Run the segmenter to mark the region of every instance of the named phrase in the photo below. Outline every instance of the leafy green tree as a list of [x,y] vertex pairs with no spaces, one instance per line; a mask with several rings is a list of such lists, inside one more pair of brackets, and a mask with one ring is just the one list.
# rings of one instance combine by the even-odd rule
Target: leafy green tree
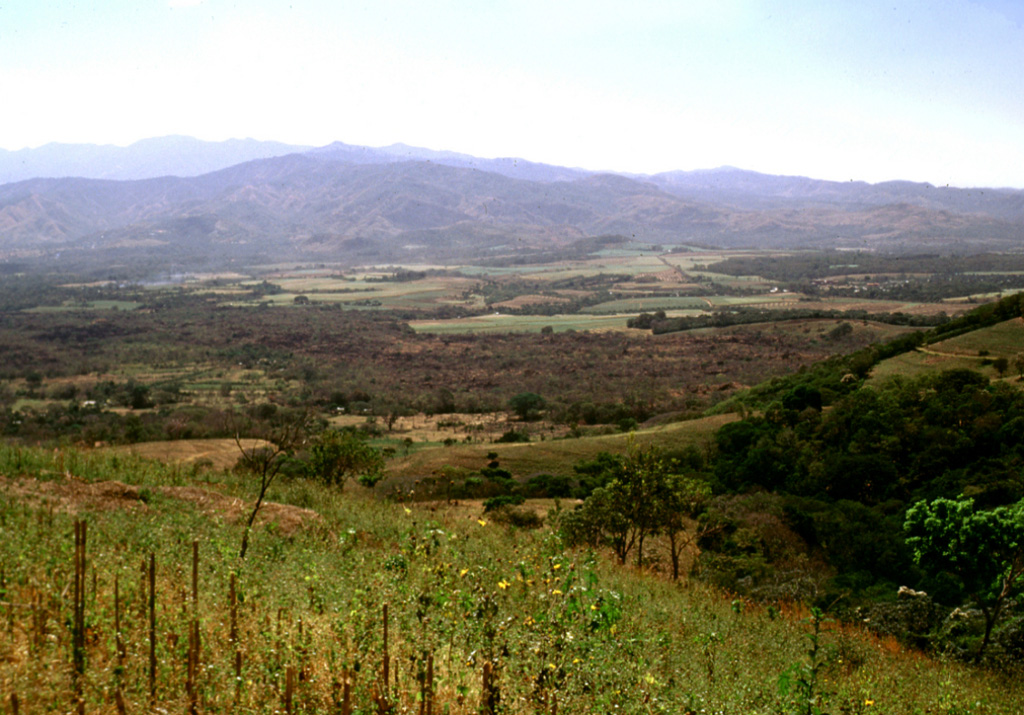
[[508,404],[511,410],[523,421],[532,421],[540,418],[541,411],[546,407],[546,402],[543,397],[535,393],[529,392],[523,392],[511,397]]
[[979,660],[990,641],[993,629],[1005,604],[1013,593],[1024,570],[1024,501],[988,510],[976,510],[972,498],[954,500],[939,498],[932,501],[922,501],[913,505],[908,511],[904,526],[916,563],[931,574],[947,573],[961,582],[964,592],[981,610],[985,619],[984,634],[975,657]]
[[342,486],[348,478],[353,477],[363,486],[372,487],[384,477],[385,460],[380,451],[367,443],[365,436],[353,429],[343,430],[327,429],[318,436],[310,447],[307,470],[311,478],[331,485]]
[[621,458],[608,452],[601,451],[597,454],[593,460],[585,460],[577,463],[572,467],[578,479],[579,485],[574,494],[575,498],[586,499],[596,489],[604,486],[613,479],[615,473],[621,466]]
[[605,543],[611,546],[620,563],[624,563],[635,548],[637,565],[642,565],[645,540],[664,529],[674,546],[675,562],[677,572],[679,554],[691,540],[683,538],[682,533],[686,526],[685,517],[696,513],[708,491],[693,481],[676,475],[676,463],[654,448],[641,448],[631,439],[627,454],[615,460],[604,459],[608,482],[592,491],[579,510],[570,513],[563,524],[571,541],[579,543]]

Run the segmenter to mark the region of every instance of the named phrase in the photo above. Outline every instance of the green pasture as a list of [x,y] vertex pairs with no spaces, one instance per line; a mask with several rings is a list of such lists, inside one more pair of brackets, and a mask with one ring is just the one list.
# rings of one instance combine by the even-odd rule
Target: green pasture
[[93,300],[95,301],[67,302],[59,306],[37,306],[26,310],[26,312],[37,312],[41,313],[56,312],[63,312],[84,310],[107,311],[130,311],[138,309],[144,304],[135,301],[119,300]]
[[685,315],[696,315],[710,307],[707,299],[701,297],[660,295],[656,296],[631,297],[614,300],[583,308],[580,312],[590,314],[598,314],[653,311],[658,310],[682,310],[686,311]]
[[662,271],[667,267],[654,255],[647,254],[641,256],[605,257],[598,259],[533,266],[533,270],[522,274],[540,280],[561,280],[582,277],[588,278],[603,275],[635,275]]
[[[311,302],[333,304],[360,309],[421,309],[440,304],[474,305],[477,301],[463,299],[462,293],[476,284],[466,279],[437,278],[418,281],[399,282],[349,281],[335,284],[333,291],[320,280],[300,281],[287,281],[285,292],[261,297],[256,301],[276,306],[286,306],[295,305],[295,298],[300,295],[306,296]],[[369,301],[377,301],[381,305],[359,305]]]
[[987,328],[975,331],[930,345],[930,349],[937,352],[963,356],[981,356],[985,352],[989,358],[1004,357],[1011,360],[1024,350],[1024,320],[1012,319]]
[[776,293],[745,296],[708,296],[708,301],[715,307],[760,307],[783,308],[790,304],[794,307],[799,307],[799,296],[791,293]]
[[[958,369],[981,370],[980,358],[957,357],[920,351],[914,351],[899,355],[881,362],[874,367],[871,373],[870,381],[880,381],[896,376],[912,378],[942,370]],[[996,375],[993,369],[992,376]]]
[[696,270],[695,266],[706,266],[714,264],[736,254],[723,252],[695,252],[693,253],[671,253],[665,254],[661,257],[664,262],[688,272],[692,272]]
[[610,249],[602,249],[593,253],[593,255],[603,258],[626,258],[656,255],[660,255],[662,251],[651,246],[646,246],[627,247]]
[[696,279],[711,281],[719,285],[730,287],[737,287],[747,290],[764,286],[771,286],[776,284],[774,282],[755,275],[745,276],[735,276],[727,274],[717,273],[705,270],[686,270],[686,273]]
[[912,377],[922,374],[951,369],[966,369],[980,371],[994,379],[999,377],[997,371],[987,363],[994,358],[1005,357],[1011,362],[1005,376],[1011,377],[1017,374],[1013,363],[1014,359],[1024,348],[1024,320],[1013,319],[993,326],[977,330],[920,348],[916,351],[900,355],[882,362],[875,367],[872,373],[872,379],[883,379],[897,375]]
[[417,320],[409,321],[409,325],[417,332],[443,334],[463,334],[481,332],[540,332],[545,326],[551,326],[554,331],[561,332],[571,330],[584,331],[626,330],[626,320],[633,315],[526,315],[491,314],[467,318],[444,320]]

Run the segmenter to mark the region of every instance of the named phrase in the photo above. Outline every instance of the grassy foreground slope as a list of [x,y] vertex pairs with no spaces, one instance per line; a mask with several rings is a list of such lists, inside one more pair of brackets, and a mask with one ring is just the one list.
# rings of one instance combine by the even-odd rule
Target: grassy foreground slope
[[[522,480],[541,473],[572,474],[572,467],[579,462],[593,459],[601,452],[621,453],[625,451],[630,434],[618,433],[599,436],[525,443],[461,445],[415,452],[404,458],[394,460],[389,466],[389,474],[396,481],[420,478],[435,474],[446,467],[478,469],[488,463],[487,453],[496,452],[503,467]],[[722,425],[737,418],[736,414],[724,414],[654,427],[632,435],[638,447],[657,446],[664,449],[678,449],[690,445],[703,447],[713,439],[714,432]]]
[[[935,662],[853,627],[824,623],[817,655],[810,659],[806,613],[785,603],[768,609],[694,583],[682,586],[608,563],[601,554],[565,550],[555,531],[511,529],[487,517],[374,501],[358,491],[329,489],[301,480],[281,481],[269,497],[283,505],[255,531],[247,560],[236,559],[243,527],[218,495],[251,499],[253,486],[231,472],[190,469],[109,453],[0,447],[0,707],[25,712],[70,711],[80,693],[85,712],[141,712],[155,704],[166,712],[358,712],[661,713],[753,713],[808,712],[905,714],[1017,713],[1024,691],[1019,679]],[[83,578],[75,579],[74,520],[87,523]],[[75,582],[81,585],[82,628],[75,629]],[[155,590],[148,588],[150,557],[155,565]],[[784,695],[778,685],[786,672],[792,685]],[[384,605],[389,615],[386,646],[383,624]],[[193,543],[199,556],[193,582]],[[381,674],[388,655],[387,684]]]

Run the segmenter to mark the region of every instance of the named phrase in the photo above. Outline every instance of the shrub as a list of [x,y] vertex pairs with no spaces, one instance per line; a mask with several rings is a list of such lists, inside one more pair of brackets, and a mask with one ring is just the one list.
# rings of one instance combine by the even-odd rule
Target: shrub
[[487,512],[512,505],[520,505],[524,503],[525,499],[521,494],[502,494],[488,499],[484,501],[484,511]]
[[508,430],[498,438],[494,440],[497,443],[525,443],[530,441],[529,434],[524,431]]

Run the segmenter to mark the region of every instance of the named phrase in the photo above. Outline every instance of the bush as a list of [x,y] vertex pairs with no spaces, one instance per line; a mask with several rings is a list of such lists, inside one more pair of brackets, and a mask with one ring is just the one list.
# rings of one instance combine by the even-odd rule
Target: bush
[[503,494],[485,500],[483,505],[485,513],[493,510],[512,505],[520,505],[524,503],[525,499],[521,494]]
[[491,517],[495,522],[507,524],[518,528],[529,529],[533,529],[540,528],[543,524],[543,520],[540,515],[531,509],[521,508],[514,505],[506,505],[494,509],[491,513]]
[[524,431],[509,430],[493,441],[496,443],[525,443],[530,441],[529,434]]
[[573,482],[569,477],[546,474],[541,474],[530,478],[526,486],[526,493],[533,498],[566,498],[572,496]]

